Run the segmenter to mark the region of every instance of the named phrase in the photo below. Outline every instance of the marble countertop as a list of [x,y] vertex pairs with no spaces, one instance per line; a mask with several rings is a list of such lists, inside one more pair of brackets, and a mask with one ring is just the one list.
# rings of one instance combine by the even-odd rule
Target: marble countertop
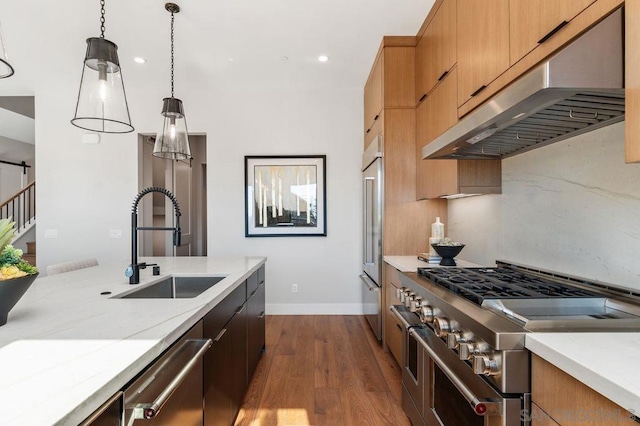
[[[418,259],[417,256],[384,256],[382,260],[402,272],[416,272],[417,268],[428,267],[444,267],[437,264],[428,263]],[[472,267],[479,267],[484,266],[456,258],[457,267],[461,267],[465,268]]]
[[640,350],[640,333],[530,333],[526,335],[525,344],[529,350],[567,373],[617,404],[627,410],[632,410],[637,416],[640,411]]
[[160,264],[161,276],[152,276],[151,267],[141,271],[141,281],[137,288],[152,284],[169,276],[227,276],[198,297],[186,299],[116,299],[112,297],[132,290],[124,273],[127,262],[84,269],[37,279],[9,314],[8,322],[0,330],[0,417],[2,424],[39,425],[59,423],[78,424],[127,383],[266,261],[264,257],[172,257],[168,258],[143,258],[146,262]]

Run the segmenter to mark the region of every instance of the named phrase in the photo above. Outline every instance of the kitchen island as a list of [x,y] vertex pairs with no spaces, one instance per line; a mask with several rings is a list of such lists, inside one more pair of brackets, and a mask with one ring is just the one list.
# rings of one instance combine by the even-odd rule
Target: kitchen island
[[[131,286],[124,274],[127,262],[99,266],[37,279],[10,313],[7,324],[0,329],[0,423],[21,425],[78,424],[133,378],[267,261],[265,257],[234,257],[224,258],[202,257],[143,258],[148,263],[159,263],[161,274],[153,277],[151,267],[142,271],[140,284]],[[172,275],[187,277],[225,276],[222,280],[196,297],[179,299],[121,299],[116,296],[151,285]]]

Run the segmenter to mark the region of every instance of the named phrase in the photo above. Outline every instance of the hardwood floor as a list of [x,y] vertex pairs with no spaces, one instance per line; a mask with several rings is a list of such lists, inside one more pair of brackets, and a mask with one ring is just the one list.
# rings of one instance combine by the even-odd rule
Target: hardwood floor
[[384,353],[363,316],[268,316],[266,322],[266,351],[257,368],[236,421],[237,426],[304,425],[411,425],[401,408],[401,372],[390,353]]

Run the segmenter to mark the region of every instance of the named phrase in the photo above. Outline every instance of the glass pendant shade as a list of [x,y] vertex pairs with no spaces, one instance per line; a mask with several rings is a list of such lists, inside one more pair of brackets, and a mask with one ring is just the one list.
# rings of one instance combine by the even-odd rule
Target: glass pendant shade
[[9,77],[14,74],[14,70],[8,61],[8,57],[4,46],[4,42],[2,34],[1,27],[0,28],[0,79]]
[[125,93],[121,70],[117,54],[117,45],[107,39],[94,37],[87,39],[87,48],[75,115],[71,123],[80,128],[92,131],[106,133],[128,133],[134,130],[131,121]]
[[187,128],[182,101],[178,98],[163,98],[163,103],[162,116],[164,117],[162,131],[157,136],[154,147],[153,155],[162,158],[176,160],[188,160],[192,158],[189,144]]

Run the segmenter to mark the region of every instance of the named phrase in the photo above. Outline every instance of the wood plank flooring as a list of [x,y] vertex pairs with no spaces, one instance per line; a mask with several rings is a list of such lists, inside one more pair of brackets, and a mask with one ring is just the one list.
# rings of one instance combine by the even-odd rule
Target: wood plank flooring
[[266,350],[255,372],[236,421],[236,426],[307,425],[395,425],[411,425],[401,408],[401,371],[390,353],[385,353],[376,340],[364,317],[360,316],[268,316],[266,320]]

